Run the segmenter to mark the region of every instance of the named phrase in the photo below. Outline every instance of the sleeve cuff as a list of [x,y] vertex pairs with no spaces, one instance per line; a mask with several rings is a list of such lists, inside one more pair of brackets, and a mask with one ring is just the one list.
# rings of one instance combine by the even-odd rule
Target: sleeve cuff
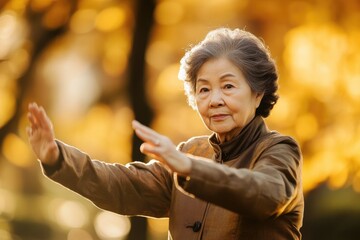
[[179,176],[178,174],[177,179],[178,185],[183,188],[186,188],[186,186],[190,180],[192,178],[189,176],[184,177],[186,176]]
[[190,197],[195,198],[195,196],[194,195],[190,193],[185,190],[189,184],[190,180],[191,180],[190,176],[181,176],[176,173],[174,173],[174,179],[175,187],[181,192],[186,195]]

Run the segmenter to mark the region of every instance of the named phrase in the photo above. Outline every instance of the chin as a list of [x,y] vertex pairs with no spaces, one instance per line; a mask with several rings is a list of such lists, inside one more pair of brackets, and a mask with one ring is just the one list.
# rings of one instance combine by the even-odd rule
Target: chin
[[229,133],[229,131],[230,133],[232,129],[230,130],[228,129],[214,128],[209,129],[219,135],[225,135]]

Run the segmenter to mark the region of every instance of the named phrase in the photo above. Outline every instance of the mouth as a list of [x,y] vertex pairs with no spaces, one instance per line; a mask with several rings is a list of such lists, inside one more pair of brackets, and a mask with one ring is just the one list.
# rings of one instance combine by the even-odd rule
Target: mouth
[[213,114],[215,115],[211,115],[210,118],[214,121],[222,121],[228,117],[228,115],[226,114]]

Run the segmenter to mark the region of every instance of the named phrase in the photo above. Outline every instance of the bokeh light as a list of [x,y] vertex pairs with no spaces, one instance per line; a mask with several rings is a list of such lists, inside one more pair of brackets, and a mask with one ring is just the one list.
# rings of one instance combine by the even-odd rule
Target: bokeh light
[[7,81],[6,79],[2,79],[2,77],[0,74],[0,86],[1,84],[0,93],[0,110],[1,108],[0,116],[0,127],[6,123],[13,115],[15,112],[15,102],[16,104],[15,98],[15,94],[13,91],[9,90],[7,86],[4,86]]
[[110,7],[101,11],[96,18],[95,24],[96,26],[100,31],[109,32],[113,31],[120,27],[125,23],[127,15],[125,9],[124,9],[120,7]]
[[[5,216],[9,219],[11,219],[14,217],[16,206],[16,199],[13,193],[8,190],[0,188],[0,214],[1,216]],[[1,237],[1,233],[0,235]]]
[[105,211],[101,211],[96,217],[94,223],[95,229],[99,237],[103,240],[109,240],[122,239],[129,233],[130,229],[130,221],[127,217],[123,216],[113,213]]
[[85,207],[81,204],[75,201],[66,200],[54,199],[50,205],[50,217],[53,213],[54,215],[53,221],[54,219],[58,225],[61,226],[66,229],[80,228],[86,226],[84,225],[88,224],[89,219],[89,215]]
[[148,230],[150,235],[152,235],[152,238],[155,239],[162,239],[166,238],[169,226],[169,220],[165,218],[161,219],[148,218],[147,221],[149,229]]
[[177,23],[183,18],[184,12],[183,6],[179,2],[173,1],[161,1],[157,6],[155,12],[155,16],[154,16],[157,23],[164,25],[172,25]]
[[91,240],[95,239],[91,236],[91,234],[86,231],[82,229],[74,229],[70,230],[67,236],[67,240]]
[[97,13],[94,9],[82,9],[84,10],[79,10],[75,12],[71,19],[70,25],[70,29],[76,33],[82,34],[87,33],[94,29],[95,25],[95,21]]
[[4,140],[2,147],[2,153],[6,158],[7,160],[16,165],[20,167],[27,167],[33,164],[33,162],[30,156],[32,155],[31,151],[28,146],[27,143],[25,143],[23,139],[18,136],[14,134],[8,134]]
[[21,18],[13,11],[7,10],[9,11],[4,11],[0,13],[0,47],[1,45],[0,52],[0,59],[5,59],[15,50],[21,45],[24,38],[25,33],[26,33],[24,24]]
[[13,240],[13,237],[12,237],[10,232],[2,229],[0,229],[0,238],[3,240]]

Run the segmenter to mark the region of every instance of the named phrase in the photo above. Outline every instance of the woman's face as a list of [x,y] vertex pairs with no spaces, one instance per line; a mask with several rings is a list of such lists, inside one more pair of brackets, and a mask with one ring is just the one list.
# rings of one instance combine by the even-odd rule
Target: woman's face
[[263,94],[254,93],[248,84],[241,70],[237,67],[225,57],[211,59],[204,63],[199,70],[197,75],[195,95],[197,110],[207,128],[216,133],[220,142],[226,141],[237,135],[247,123],[251,121],[255,115],[255,112],[261,101]]

